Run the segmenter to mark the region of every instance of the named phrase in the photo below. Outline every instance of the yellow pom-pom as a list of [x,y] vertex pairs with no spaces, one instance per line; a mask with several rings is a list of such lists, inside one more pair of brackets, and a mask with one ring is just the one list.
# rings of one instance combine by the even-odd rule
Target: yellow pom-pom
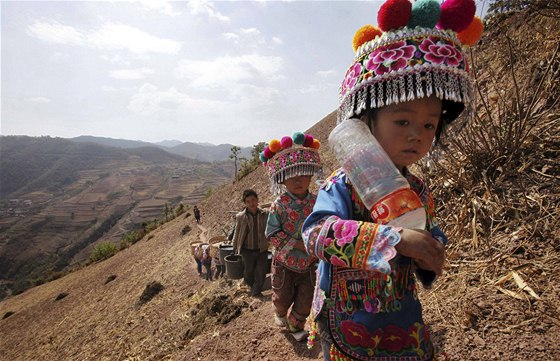
[[374,39],[382,34],[382,31],[378,27],[374,26],[368,24],[357,30],[353,38],[353,46],[354,52],[363,44]]
[[313,141],[312,148],[317,149],[319,149],[321,144],[319,140],[318,139],[314,139]]
[[275,153],[276,153],[282,149],[280,141],[276,139],[274,139],[270,141],[269,146],[270,150]]
[[476,44],[480,38],[482,34],[483,30],[483,23],[479,17],[475,16],[469,26],[464,30],[460,32],[457,36],[459,40],[463,45],[472,46]]

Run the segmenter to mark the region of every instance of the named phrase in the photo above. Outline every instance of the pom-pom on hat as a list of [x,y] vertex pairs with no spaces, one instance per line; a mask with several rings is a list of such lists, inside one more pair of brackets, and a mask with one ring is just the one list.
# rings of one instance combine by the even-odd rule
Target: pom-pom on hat
[[446,0],[440,5],[438,0],[419,0],[412,3],[408,0],[387,0],[380,8],[377,18],[379,29],[370,25],[360,28],[352,40],[356,55],[353,62],[346,73],[340,89],[340,103],[337,122],[361,116],[364,111],[434,95],[442,101],[443,109],[442,120],[449,123],[456,119],[466,107],[471,112],[472,90],[472,81],[468,73],[468,67],[465,49],[475,44],[482,34],[482,24],[479,19],[474,17],[476,8],[474,0]]
[[306,175],[322,178],[322,167],[318,151],[321,143],[311,135],[297,132],[290,136],[284,136],[279,140],[275,139],[271,140],[259,156],[269,176],[271,184],[271,193],[278,194],[285,192],[287,188],[282,184],[285,180],[293,177]]

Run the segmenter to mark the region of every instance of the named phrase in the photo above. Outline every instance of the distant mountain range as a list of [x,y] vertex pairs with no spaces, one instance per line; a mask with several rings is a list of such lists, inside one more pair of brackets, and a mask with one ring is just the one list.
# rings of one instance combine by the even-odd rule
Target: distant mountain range
[[170,148],[178,145],[182,144],[182,142],[177,140],[164,140],[159,142],[153,143],[159,146]]
[[[180,201],[185,206],[197,204],[208,194],[233,180],[234,166],[232,161],[205,162],[175,154],[150,143],[81,136],[78,140],[50,137],[0,136],[0,300],[9,292],[19,292],[87,258],[93,246],[101,241],[110,241],[117,244],[127,233],[138,229],[144,223],[159,219],[165,209],[176,207]],[[227,146],[209,147],[224,152]]]
[[[119,148],[130,149],[145,147],[154,147],[165,150],[166,152],[201,161],[209,162],[229,160],[232,144],[224,144],[216,145],[205,143],[181,142],[177,140],[166,140],[156,143],[152,143],[141,141],[90,136],[81,136],[68,139],[72,141],[84,143],[92,143]],[[251,147],[241,147],[240,157],[251,158]]]

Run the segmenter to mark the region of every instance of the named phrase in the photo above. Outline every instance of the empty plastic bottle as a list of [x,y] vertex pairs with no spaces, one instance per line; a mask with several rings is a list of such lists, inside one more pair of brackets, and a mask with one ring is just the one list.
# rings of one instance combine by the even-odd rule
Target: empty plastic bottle
[[339,162],[352,183],[354,188],[367,208],[371,213],[372,218],[376,223],[389,224],[412,229],[425,229],[426,223],[426,215],[425,210],[418,196],[410,187],[408,183],[375,138],[366,124],[358,119],[350,119],[342,122],[335,127],[329,136],[329,144]]

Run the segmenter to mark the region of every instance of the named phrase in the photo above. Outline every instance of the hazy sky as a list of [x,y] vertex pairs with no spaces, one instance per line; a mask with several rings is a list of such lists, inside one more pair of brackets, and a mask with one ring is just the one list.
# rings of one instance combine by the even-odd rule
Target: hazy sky
[[7,1],[1,0],[1,135],[70,136],[89,135],[156,142],[167,139],[218,144],[229,143],[245,146],[307,129],[335,109],[338,104],[338,89],[345,71],[354,57],[351,42],[354,32],[364,24],[376,24],[377,9],[384,1],[218,1],[214,2],[200,1]]

